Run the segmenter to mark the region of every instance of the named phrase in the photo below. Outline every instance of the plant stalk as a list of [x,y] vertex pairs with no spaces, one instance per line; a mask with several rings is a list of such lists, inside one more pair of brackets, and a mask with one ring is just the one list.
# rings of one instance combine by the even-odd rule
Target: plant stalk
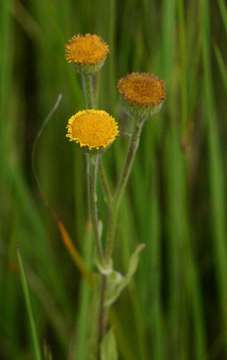
[[[92,225],[95,237],[98,260],[101,265],[104,261],[104,253],[102,245],[101,238],[99,230],[98,209],[97,204],[97,181],[100,155],[95,154],[94,156],[87,152],[86,157],[87,187],[88,199],[89,219],[92,223]],[[106,331],[108,320],[107,312],[105,308],[105,297],[107,286],[107,279],[105,275],[101,273],[100,296],[100,300],[98,320],[97,354],[98,360],[101,357],[100,348],[101,343]],[[87,108],[95,108],[95,97],[94,84],[95,80],[92,75],[87,75],[81,74],[82,87],[86,105]]]
[[99,155],[97,154],[89,154],[89,152],[86,156],[87,158],[88,174],[88,188],[89,186],[88,192],[89,210],[90,214],[89,216],[92,224],[96,245],[97,254],[98,258],[98,261],[102,263],[103,257],[103,250],[99,228],[98,210],[97,205],[97,179],[99,163]]
[[107,276],[103,274],[101,275],[100,292],[100,305],[98,323],[98,359],[101,359],[101,346],[102,340],[105,335],[107,329],[108,321],[108,308],[105,307],[105,297],[107,286]]
[[[119,180],[118,185],[113,198],[110,205],[109,214],[109,225],[107,231],[107,243],[105,257],[105,261],[108,267],[111,261],[116,230],[116,227],[118,216],[119,209],[123,194],[125,190],[132,168],[138,148],[141,134],[145,119],[138,119],[135,126],[129,145],[127,154],[124,166]],[[105,305],[105,296],[107,285],[107,276],[103,274],[101,278],[100,303],[99,326],[99,336],[98,340],[99,350],[100,350],[101,341],[106,332],[107,328],[108,320],[108,309]],[[99,360],[101,357],[99,353]]]
[[135,158],[139,145],[141,134],[145,120],[146,119],[138,119],[135,125],[134,129],[129,145],[126,158],[120,178],[118,184],[117,188],[115,192],[109,214],[109,224],[107,234],[107,242],[105,258],[108,264],[110,262],[113,250],[114,241],[116,232],[116,228],[119,210],[122,199],[132,168]]
[[84,73],[81,73],[81,80],[83,95],[84,95],[85,105],[87,109],[90,108],[95,108],[95,93],[94,89],[95,75],[91,75],[89,74],[85,75]]

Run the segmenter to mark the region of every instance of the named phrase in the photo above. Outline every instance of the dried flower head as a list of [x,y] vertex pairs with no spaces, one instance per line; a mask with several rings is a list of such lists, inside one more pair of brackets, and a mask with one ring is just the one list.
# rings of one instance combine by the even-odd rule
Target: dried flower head
[[71,40],[67,43],[65,48],[66,50],[66,58],[69,63],[74,63],[77,67],[77,71],[83,71],[87,73],[91,73],[95,72],[99,70],[103,64],[109,52],[109,48],[107,44],[98,36],[94,34],[87,34],[85,35],[77,35],[73,36]]
[[136,73],[136,72],[127,75],[118,81],[118,90],[120,94],[124,101],[130,106],[130,111],[142,113],[149,115],[159,110],[162,104],[165,99],[165,89],[164,82],[155,76],[151,74],[145,73]]
[[106,148],[114,141],[118,134],[118,127],[117,123],[112,116],[111,116],[106,112],[102,110],[96,110],[91,109],[78,112],[69,119],[67,127],[67,137],[72,141],[78,142],[81,147],[87,147],[89,150],[96,149]]

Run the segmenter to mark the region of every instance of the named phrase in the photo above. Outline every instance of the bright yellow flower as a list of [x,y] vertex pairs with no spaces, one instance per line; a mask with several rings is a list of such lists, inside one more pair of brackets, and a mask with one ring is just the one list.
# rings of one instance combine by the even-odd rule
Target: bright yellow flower
[[91,109],[78,112],[69,119],[67,127],[67,136],[70,141],[74,141],[82,147],[87,147],[89,150],[96,149],[106,148],[114,141],[118,134],[118,127],[117,123],[112,116],[111,116],[106,112],[102,110],[96,110]]
[[80,67],[78,70],[86,68],[90,70],[96,71],[100,69],[104,62],[109,52],[109,48],[107,44],[98,36],[94,34],[88,34],[84,35],[77,35],[73,36],[71,40],[66,44],[66,58],[69,63],[73,63]]

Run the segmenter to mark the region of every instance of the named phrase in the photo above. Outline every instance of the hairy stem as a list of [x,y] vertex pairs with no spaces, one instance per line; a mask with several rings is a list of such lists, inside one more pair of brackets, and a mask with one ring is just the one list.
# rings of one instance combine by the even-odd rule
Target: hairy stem
[[[92,155],[88,152],[86,155],[87,181],[88,199],[89,218],[92,223],[92,225],[95,237],[97,254],[99,263],[103,265],[104,257],[104,253],[102,245],[101,238],[99,230],[98,209],[97,204],[97,181],[99,162],[99,155]],[[99,311],[98,320],[98,329],[97,356],[100,360],[100,347],[102,339],[105,334],[108,321],[107,316],[108,318],[107,312],[105,308],[105,297],[107,286],[107,279],[105,275],[101,274],[100,299]],[[94,108],[95,106],[96,98],[94,88],[95,79],[94,76],[90,75],[81,74],[81,79],[82,87],[86,105],[87,108]],[[107,186],[107,183],[104,184]]]
[[[123,194],[125,190],[131,172],[135,157],[139,144],[142,130],[145,120],[139,119],[136,124],[130,141],[126,158],[125,162],[119,181],[116,191],[113,198],[111,197],[109,212],[109,222],[107,232],[107,243],[105,257],[105,261],[109,264],[111,260],[113,250],[114,238],[115,240],[116,227],[119,209]],[[107,287],[107,276],[102,275],[101,280],[100,301],[99,324],[98,343],[100,351],[101,340],[105,334],[107,329],[108,319],[108,309],[105,305],[105,295]],[[99,360],[101,357],[99,352],[99,354]]]
[[95,97],[96,99],[94,88],[95,79],[95,75],[81,73],[81,79],[82,89],[84,97],[85,103],[86,108],[94,108],[95,106]]
[[107,329],[108,319],[108,310],[105,306],[105,297],[107,286],[107,276],[103,274],[101,275],[100,294],[100,305],[98,323],[98,359],[102,358],[101,357],[101,353],[100,352],[101,348],[101,344],[102,340],[105,335]]
[[100,174],[102,183],[102,187],[104,195],[104,200],[105,200],[108,207],[111,205],[113,196],[112,195],[112,191],[105,169],[102,161],[101,160],[100,167]]
[[143,119],[138,119],[135,126],[129,145],[126,158],[120,178],[118,184],[116,191],[113,198],[112,205],[110,209],[109,218],[109,223],[107,235],[107,240],[106,253],[105,255],[107,263],[110,261],[112,255],[117,223],[119,209],[121,202],[132,168],[135,158],[139,144],[141,134],[145,120]]
[[88,153],[86,156],[88,157],[87,161],[89,170],[88,173],[88,187],[89,185],[88,195],[89,205],[90,217],[92,224],[94,234],[95,238],[96,248],[99,261],[100,262],[102,262],[103,256],[103,251],[99,229],[98,209],[97,204],[97,178],[99,162],[99,155],[95,154],[96,155],[92,155]]

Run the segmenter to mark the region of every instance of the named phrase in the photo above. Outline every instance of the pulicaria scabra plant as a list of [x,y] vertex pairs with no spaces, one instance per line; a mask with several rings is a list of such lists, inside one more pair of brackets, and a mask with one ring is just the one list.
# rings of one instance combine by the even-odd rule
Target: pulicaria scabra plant
[[101,159],[104,154],[104,150],[114,142],[119,133],[117,123],[113,117],[103,110],[95,110],[96,90],[95,86],[97,73],[104,63],[109,52],[109,46],[97,35],[75,35],[66,45],[66,58],[69,63],[73,63],[80,74],[82,87],[86,104],[86,109],[78,112],[68,120],[67,129],[67,136],[69,140],[78,143],[80,147],[85,149],[87,186],[88,194],[88,215],[92,225],[94,236],[96,254],[92,256],[93,264],[96,264],[100,280],[97,285],[100,299],[97,310],[96,343],[89,351],[92,355],[92,359],[109,359],[109,353],[114,354],[112,358],[117,359],[117,353],[114,335],[109,323],[108,315],[111,305],[116,301],[135,273],[139,262],[139,255],[145,246],[141,243],[131,256],[127,272],[124,276],[114,269],[113,252],[116,239],[116,228],[121,200],[127,184],[135,157],[140,141],[141,134],[146,120],[160,110],[166,97],[164,82],[151,74],[134,72],[124,77],[118,81],[118,90],[121,98],[126,105],[129,115],[134,118],[134,128],[130,137],[123,167],[115,191],[110,193],[105,189],[109,186],[104,186],[103,191],[107,193],[108,217],[107,221],[100,220],[98,210],[97,184]]

